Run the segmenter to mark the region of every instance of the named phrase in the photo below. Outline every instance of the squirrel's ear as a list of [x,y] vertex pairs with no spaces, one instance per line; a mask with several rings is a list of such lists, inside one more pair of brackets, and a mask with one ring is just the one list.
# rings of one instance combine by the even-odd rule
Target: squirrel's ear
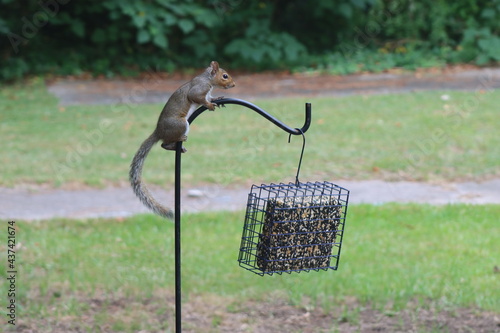
[[217,61],[212,61],[210,65],[211,69],[212,67],[211,73],[214,74],[219,70],[219,65]]

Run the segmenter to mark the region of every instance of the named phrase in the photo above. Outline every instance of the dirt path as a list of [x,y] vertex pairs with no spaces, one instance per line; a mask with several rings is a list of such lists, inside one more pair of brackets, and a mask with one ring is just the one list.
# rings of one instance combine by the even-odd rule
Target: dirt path
[[[234,97],[251,100],[257,97],[266,98],[277,96],[341,96],[357,94],[404,93],[422,90],[460,90],[471,91],[500,89],[500,68],[477,69],[460,67],[441,70],[428,70],[411,73],[396,72],[380,74],[368,74],[344,76],[273,74],[254,74],[236,75],[239,86],[227,92],[226,97]],[[82,218],[91,217],[122,217],[147,211],[133,195],[129,188],[115,188],[74,190],[30,188],[7,189],[0,187],[0,217],[4,219],[49,219],[55,217]],[[407,182],[359,181],[337,181],[339,185],[351,190],[350,203],[414,202],[435,204],[454,203],[471,203],[475,204],[500,203],[500,179],[476,183],[451,183],[438,186],[429,184]],[[145,74],[142,78],[125,80],[85,80],[70,78],[60,79],[50,83],[48,90],[56,96],[62,105],[87,104],[140,103],[164,103],[172,92],[189,78],[180,75],[168,76],[156,74]],[[210,210],[243,210],[246,204],[248,188],[223,188],[216,185],[198,189],[183,188],[183,210],[192,212]],[[156,193],[160,200],[172,206],[173,192],[159,189]]]
[[[500,68],[490,68],[480,69],[459,67],[440,70],[424,70],[412,73],[395,72],[391,73],[338,76],[305,74],[269,73],[236,75],[237,86],[224,92],[225,97],[231,97],[251,100],[257,98],[266,98],[296,96],[345,96],[359,94],[373,94],[406,93],[428,90],[453,90],[470,91],[500,89]],[[58,80],[49,84],[49,91],[57,97],[62,105],[96,104],[135,103],[165,103],[171,93],[191,77],[178,75],[167,76],[155,74],[146,74],[140,79],[121,80],[117,79],[105,80],[88,80],[68,79]]]
[[[275,295],[267,300],[251,301],[242,301],[208,293],[200,295],[191,295],[183,308],[183,333],[288,333],[292,332],[313,333],[328,333],[332,332],[351,333],[397,333],[420,332],[481,333],[500,333],[500,319],[496,313],[466,309],[444,309],[436,304],[409,304],[406,309],[398,311],[388,309],[375,309],[359,303],[353,298],[346,299],[342,307],[324,309],[305,299],[301,305],[292,306],[287,300]],[[125,318],[134,320],[140,316],[141,323],[149,328],[138,332],[173,332],[164,327],[166,322],[170,328],[174,327],[175,312],[173,295],[161,292],[143,299],[128,298],[106,295],[102,297],[80,297],[79,302],[90,305],[78,316],[66,316],[56,321],[46,318],[41,319],[29,318],[23,321],[17,332],[24,333],[41,333],[58,332],[73,333],[95,331],[98,326],[100,332],[117,332],[112,326]],[[99,323],[100,317],[104,312],[110,319],[103,324]],[[57,300],[54,305],[56,309],[63,306],[63,300]]]

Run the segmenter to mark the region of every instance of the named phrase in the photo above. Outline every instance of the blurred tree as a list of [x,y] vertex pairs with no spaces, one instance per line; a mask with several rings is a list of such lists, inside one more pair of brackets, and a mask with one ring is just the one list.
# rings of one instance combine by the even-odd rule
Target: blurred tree
[[[213,59],[231,63],[232,68],[258,69],[287,68],[323,61],[339,61],[337,54],[343,55],[344,62],[354,58],[358,62],[370,52],[374,55],[430,52],[448,62],[474,62],[478,64],[486,64],[500,60],[500,0],[460,0],[453,2],[442,0],[320,0],[316,1],[294,0],[262,0],[258,1],[238,0],[151,0],[131,1],[105,0],[97,2],[64,0],[0,0],[0,79],[11,79],[38,73],[75,74],[87,71],[97,74],[133,74],[146,69],[171,70],[181,67],[203,66]],[[406,59],[418,63],[420,57],[414,56]]]

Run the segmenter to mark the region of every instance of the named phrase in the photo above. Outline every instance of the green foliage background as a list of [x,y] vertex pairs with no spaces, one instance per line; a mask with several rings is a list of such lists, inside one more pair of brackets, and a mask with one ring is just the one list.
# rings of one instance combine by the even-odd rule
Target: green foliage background
[[484,65],[500,61],[500,0],[460,0],[452,2],[441,0],[339,0],[335,1],[273,0],[252,1],[246,0],[161,0],[123,1],[115,0],[93,1],[61,0],[0,0],[0,80],[17,79],[27,74],[79,74],[86,71],[109,76],[116,74],[133,75],[145,69],[168,71],[189,67],[199,67],[213,59],[231,63],[230,67],[251,70],[273,69],[320,70],[342,74],[360,71],[378,71],[397,66],[409,68],[443,65],[449,63],[472,63]]

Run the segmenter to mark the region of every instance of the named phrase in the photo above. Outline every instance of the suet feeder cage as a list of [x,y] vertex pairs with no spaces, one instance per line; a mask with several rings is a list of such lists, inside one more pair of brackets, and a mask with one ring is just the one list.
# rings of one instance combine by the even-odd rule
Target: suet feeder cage
[[287,184],[253,185],[249,194],[238,261],[240,266],[260,275],[286,272],[286,273],[316,270],[337,269],[339,261],[347,210],[349,190],[328,182],[313,182],[301,183],[297,182]]

